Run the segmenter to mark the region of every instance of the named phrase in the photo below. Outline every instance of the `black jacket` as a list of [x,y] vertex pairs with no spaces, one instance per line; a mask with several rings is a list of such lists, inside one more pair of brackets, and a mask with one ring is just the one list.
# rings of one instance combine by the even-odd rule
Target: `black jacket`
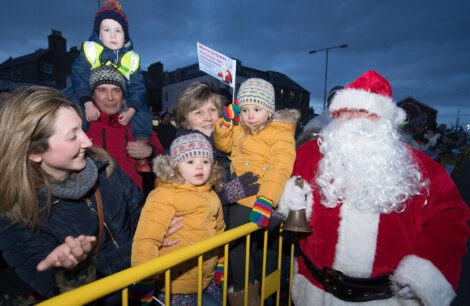
[[[96,204],[93,189],[84,198],[77,201],[52,198],[52,208],[49,217],[43,217],[37,229],[33,230],[27,228],[20,224],[12,224],[10,220],[0,216],[0,248],[6,263],[16,271],[17,275],[39,294],[48,298],[56,294],[57,290],[54,279],[54,268],[43,272],[37,272],[36,265],[49,254],[53,249],[62,244],[67,236],[89,235],[97,236],[99,231],[97,214],[90,209],[85,202],[85,198],[89,198],[96,210]],[[105,169],[106,164],[100,161],[95,162],[99,172],[98,182],[103,204],[104,220],[109,227],[113,237],[118,247],[113,242],[109,234],[103,231],[98,255],[96,259],[96,271],[98,278],[112,274],[129,267],[132,241],[133,236],[144,200],[143,194],[117,165],[111,176],[107,179]],[[44,200],[40,197],[40,205],[44,205]],[[79,265],[79,268],[85,269],[84,265]]]

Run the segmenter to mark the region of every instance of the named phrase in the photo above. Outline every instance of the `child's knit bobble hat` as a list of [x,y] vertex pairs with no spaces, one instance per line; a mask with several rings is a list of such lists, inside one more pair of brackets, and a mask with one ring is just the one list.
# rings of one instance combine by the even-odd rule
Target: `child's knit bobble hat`
[[244,105],[255,104],[261,106],[271,113],[275,113],[275,96],[274,89],[273,85],[269,82],[263,79],[257,78],[250,78],[241,84],[237,97],[238,103],[240,108]]
[[90,86],[92,94],[98,86],[104,84],[110,84],[118,86],[122,91],[124,95],[126,87],[126,81],[124,77],[117,69],[112,66],[104,65],[99,67],[92,70],[90,74],[89,81]]
[[102,8],[99,9],[96,14],[94,20],[94,30],[97,35],[99,35],[100,26],[102,21],[105,19],[110,19],[114,20],[119,23],[122,27],[124,31],[125,37],[125,42],[129,41],[128,25],[128,21],[127,17],[122,10],[122,7],[117,0],[105,0]]
[[178,137],[173,141],[170,147],[171,163],[172,166],[176,166],[180,163],[189,158],[198,157],[203,157],[208,158],[213,162],[213,157],[212,146],[205,136],[199,133],[190,133]]

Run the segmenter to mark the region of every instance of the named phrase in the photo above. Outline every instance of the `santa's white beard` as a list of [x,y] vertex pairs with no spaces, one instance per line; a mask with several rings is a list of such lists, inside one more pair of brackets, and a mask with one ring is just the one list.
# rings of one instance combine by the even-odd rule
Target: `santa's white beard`
[[371,120],[359,118],[347,120],[334,120],[322,130],[319,143],[321,153],[324,155],[319,165],[319,173],[316,180],[321,189],[322,197],[322,204],[328,207],[334,207],[344,202],[348,202],[360,209],[365,209],[383,213],[389,213],[393,211],[401,211],[405,208],[404,203],[408,198],[419,193],[425,185],[417,165],[412,161],[409,149],[403,145],[395,128],[387,120]]

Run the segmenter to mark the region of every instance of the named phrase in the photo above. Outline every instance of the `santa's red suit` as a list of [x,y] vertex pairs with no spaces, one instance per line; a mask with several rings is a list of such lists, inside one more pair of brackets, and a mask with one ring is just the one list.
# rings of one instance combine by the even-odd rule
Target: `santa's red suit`
[[[413,149],[412,156],[417,163],[425,179],[429,180],[428,190],[408,200],[404,211],[400,213],[393,212],[388,214],[375,213],[341,205],[333,208],[326,208],[321,202],[319,187],[315,183],[318,164],[322,157],[316,139],[301,146],[298,150],[294,171],[294,175],[302,177],[313,188],[313,203],[307,209],[309,226],[314,233],[299,239],[300,249],[315,267],[321,268],[328,267],[338,270],[350,277],[363,278],[372,278],[390,274],[396,283],[407,284],[415,291],[419,299],[405,299],[394,296],[390,298],[374,300],[363,303],[367,305],[423,305],[448,305],[454,297],[461,270],[461,259],[465,252],[469,230],[467,224],[469,217],[468,208],[461,198],[458,191],[443,167],[424,154]],[[292,298],[296,306],[311,305],[358,305],[358,303],[346,302],[325,291],[323,285],[313,277],[301,255],[297,260],[297,271],[294,276],[292,290]]]
[[228,84],[231,84],[233,80],[232,77],[231,72],[227,69],[225,69],[223,70],[217,74],[218,76],[222,78],[222,80]]

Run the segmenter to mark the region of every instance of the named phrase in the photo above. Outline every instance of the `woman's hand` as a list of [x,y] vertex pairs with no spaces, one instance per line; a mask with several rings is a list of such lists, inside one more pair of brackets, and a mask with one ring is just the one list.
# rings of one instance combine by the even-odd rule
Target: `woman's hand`
[[173,234],[178,231],[183,227],[183,223],[180,222],[184,219],[180,216],[174,216],[172,220],[168,231],[164,237],[163,246],[164,247],[168,247],[176,244],[180,242],[180,240],[179,239],[169,240],[168,238]]
[[57,247],[43,260],[37,265],[37,271],[44,271],[52,267],[58,267],[66,269],[71,269],[75,268],[78,264],[86,259],[88,255],[92,250],[94,245],[96,242],[96,237],[92,236],[87,236],[81,235],[76,238],[69,236],[65,239],[65,242]]

